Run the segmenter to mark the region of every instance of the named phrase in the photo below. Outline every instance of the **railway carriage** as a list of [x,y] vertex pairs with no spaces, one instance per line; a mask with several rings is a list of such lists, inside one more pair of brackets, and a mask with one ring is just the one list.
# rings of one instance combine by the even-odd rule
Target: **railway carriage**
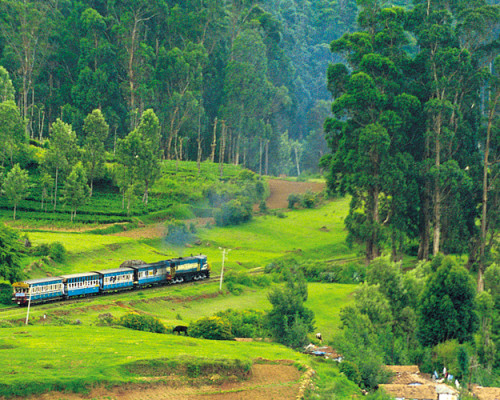
[[61,276],[64,286],[64,293],[65,297],[85,296],[94,294],[99,293],[99,274],[96,272],[88,272],[84,273],[80,273]]
[[52,301],[62,299],[64,294],[63,279],[60,277],[48,277],[46,278],[34,279],[17,282],[12,285],[13,289],[13,296],[12,301],[20,305],[27,305],[30,300],[34,303],[38,303]]
[[121,269],[132,269],[134,272],[134,284],[140,287],[158,284],[169,283],[171,278],[169,265],[167,261],[160,261],[160,262],[148,264],[138,265],[127,267],[121,267]]
[[134,270],[131,268],[116,268],[114,269],[110,269],[95,271],[99,276],[99,288],[101,292],[123,290],[132,289],[134,285]]

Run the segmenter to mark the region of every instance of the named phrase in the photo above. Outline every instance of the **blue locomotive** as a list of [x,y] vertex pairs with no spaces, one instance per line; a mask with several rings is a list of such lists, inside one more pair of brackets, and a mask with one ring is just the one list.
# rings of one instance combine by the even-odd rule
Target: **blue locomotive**
[[69,298],[84,297],[126,290],[137,289],[157,285],[172,284],[210,278],[210,268],[205,255],[183,257],[161,261],[154,263],[141,263],[137,265],[128,265],[117,268],[44,278],[27,280],[13,284],[13,296],[12,301],[20,305],[27,305],[30,300],[32,304],[69,299]]

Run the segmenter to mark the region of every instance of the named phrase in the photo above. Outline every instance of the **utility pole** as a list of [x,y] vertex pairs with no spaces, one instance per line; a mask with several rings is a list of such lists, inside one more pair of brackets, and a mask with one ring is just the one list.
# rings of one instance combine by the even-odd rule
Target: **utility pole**
[[224,249],[220,247],[219,248],[221,251],[222,249],[222,264],[220,280],[220,286],[219,290],[222,291],[222,287],[224,270],[224,266],[226,251],[228,252],[232,250],[230,249]]
[[29,299],[28,303],[27,314],[26,318],[25,325],[28,325],[29,317],[30,308],[31,300],[31,295],[32,297],[31,289],[33,288],[29,287],[28,292],[29,290]]

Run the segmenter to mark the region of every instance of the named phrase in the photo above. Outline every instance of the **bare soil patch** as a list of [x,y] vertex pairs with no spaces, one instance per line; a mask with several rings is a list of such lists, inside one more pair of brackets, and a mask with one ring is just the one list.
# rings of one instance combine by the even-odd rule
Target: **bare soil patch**
[[193,386],[183,385],[182,380],[175,377],[165,377],[159,381],[147,382],[116,387],[111,389],[101,388],[93,389],[89,395],[54,392],[47,393],[43,395],[31,397],[25,400],[84,400],[88,399],[97,400],[272,400],[282,400],[295,399],[299,392],[301,373],[288,360],[275,364],[253,364],[251,378],[244,381],[224,381],[220,383],[217,376],[213,376],[214,384],[209,385]]
[[288,196],[293,193],[302,194],[309,190],[316,193],[321,192],[325,187],[325,183],[313,182],[298,182],[275,179],[269,179],[268,182],[270,190],[270,195],[266,202],[268,208],[271,209],[287,208],[288,204]]

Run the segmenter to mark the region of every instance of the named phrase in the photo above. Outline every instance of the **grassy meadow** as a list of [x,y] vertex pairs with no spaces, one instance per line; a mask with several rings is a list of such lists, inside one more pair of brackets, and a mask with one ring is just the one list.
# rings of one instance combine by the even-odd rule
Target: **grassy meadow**
[[[22,325],[28,311],[24,308],[0,308],[0,354],[6,362],[0,363],[0,376],[5,377],[0,384],[0,395],[24,395],[51,389],[77,391],[85,391],[90,385],[135,382],[140,379],[140,373],[131,373],[129,366],[136,362],[161,363],[217,362],[237,359],[239,363],[251,363],[257,356],[272,360],[290,359],[301,364],[316,362],[302,354],[272,343],[209,342],[192,338],[148,333],[98,325],[99,315],[106,314],[119,317],[132,311],[156,317],[169,328],[179,324],[186,325],[200,318],[228,309],[269,309],[268,293],[276,283],[266,286],[250,285],[234,295],[226,287],[219,293],[219,282],[211,282],[150,289],[92,298],[69,304],[61,303],[38,305],[31,308],[29,326]],[[199,226],[196,233],[197,242],[183,248],[172,248],[162,238],[146,239],[123,236],[64,231],[42,231],[38,229],[24,229],[34,247],[43,243],[61,242],[67,250],[66,260],[61,263],[50,262],[35,267],[36,256],[27,260],[27,272],[33,277],[80,272],[117,267],[127,259],[139,259],[150,262],[177,256],[202,253],[207,255],[214,275],[220,274],[222,257],[219,247],[230,249],[225,262],[225,276],[246,272],[262,273],[268,263],[309,260],[321,263],[357,259],[356,251],[346,246],[343,219],[347,212],[348,199],[337,199],[316,209],[304,209],[273,215],[258,216],[246,224],[231,227]],[[325,343],[332,342],[339,328],[339,314],[341,307],[351,302],[356,285],[317,283],[309,283],[309,297],[305,305],[315,311],[315,329],[322,333]],[[336,366],[320,364],[316,367],[340,385],[348,397],[358,391],[349,385]],[[30,375],[23,373],[26,365],[30,365]]]

